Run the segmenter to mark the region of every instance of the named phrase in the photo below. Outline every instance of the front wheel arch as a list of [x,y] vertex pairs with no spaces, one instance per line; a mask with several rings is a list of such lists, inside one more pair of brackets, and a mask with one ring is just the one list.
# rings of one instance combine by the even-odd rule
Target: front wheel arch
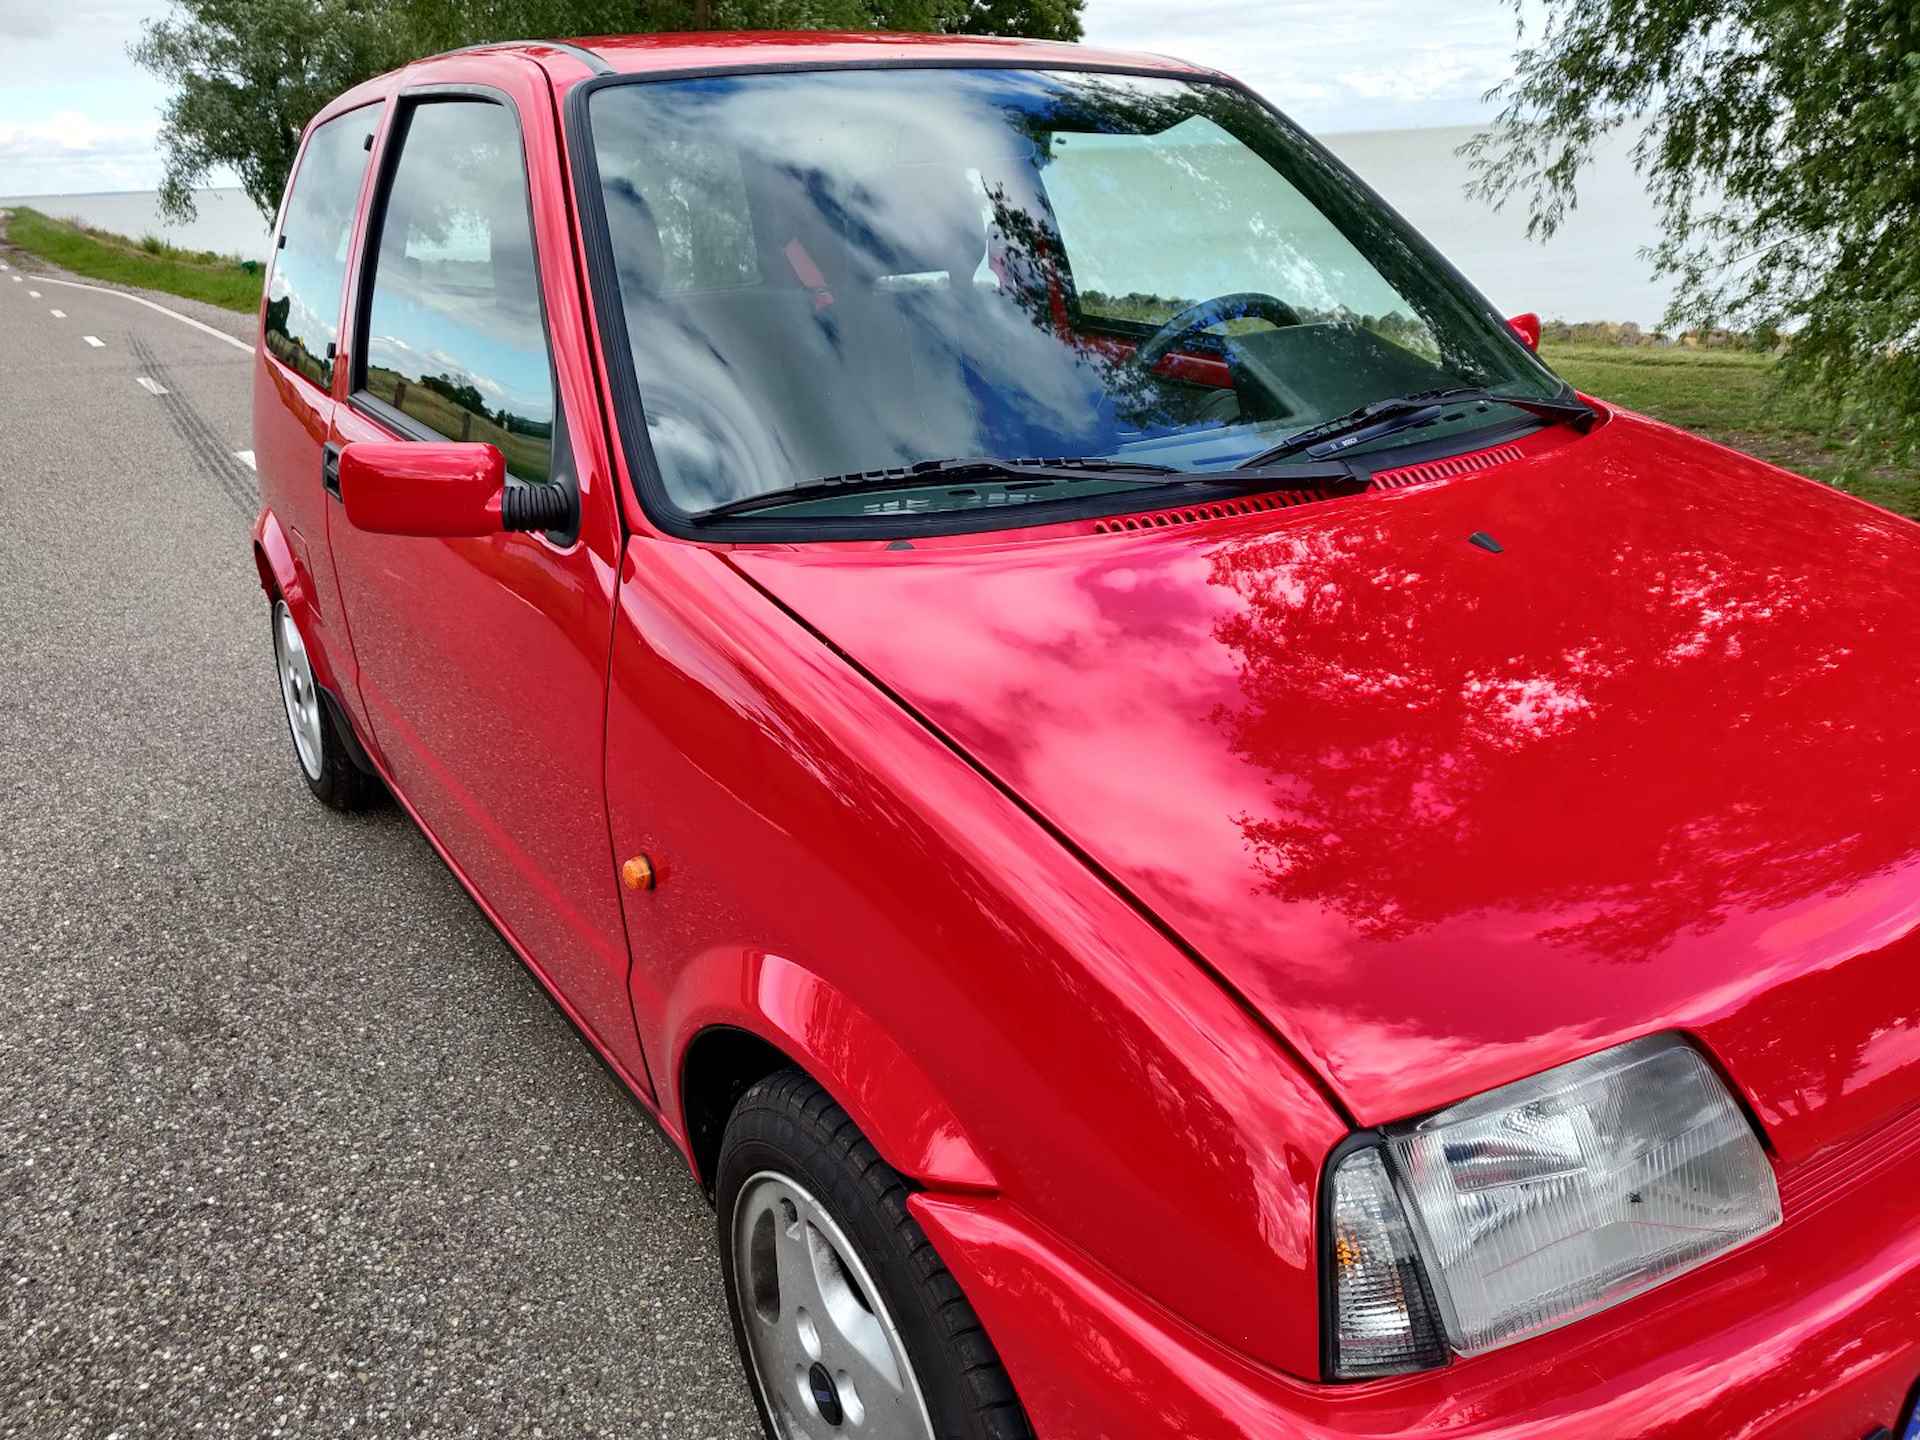
[[992,1194],[1000,1184],[939,1087],[887,1028],[820,974],[784,957],[761,953],[748,957],[744,976],[735,955],[711,954],[683,975],[682,990],[713,997],[711,1004],[669,1006],[689,1019],[668,1032],[684,1034],[672,1072],[676,1090],[664,1099],[668,1115],[676,1115],[698,1180],[712,1195],[719,1136],[740,1096],[757,1081],[783,1067],[797,1068],[822,1087],[849,1114],[890,1166],[929,1190]]
[[728,1026],[712,1026],[696,1035],[688,1046],[680,1068],[679,1091],[686,1142],[696,1178],[711,1200],[714,1196],[720,1152],[728,1121],[743,1095],[756,1083],[785,1069],[799,1068],[791,1057],[750,1031]]

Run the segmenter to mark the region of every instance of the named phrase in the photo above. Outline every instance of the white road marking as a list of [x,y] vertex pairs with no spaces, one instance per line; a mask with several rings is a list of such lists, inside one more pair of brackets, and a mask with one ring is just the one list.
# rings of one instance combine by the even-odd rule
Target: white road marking
[[104,348],[105,342],[92,335],[86,335],[82,337],[86,344],[93,348]]
[[21,283],[23,278],[23,277],[17,274],[15,274],[10,277],[15,283]]
[[41,297],[41,292],[31,289],[27,292],[29,297],[37,299]]
[[223,331],[140,296],[123,291],[44,276],[34,276],[38,283],[61,285],[117,297],[146,307],[174,319],[219,341],[252,355],[254,346]]
[[157,396],[162,396],[170,393],[166,388],[150,377],[144,376],[138,376],[134,382],[151,394]]
[[63,319],[67,318],[64,311],[56,308],[50,310],[50,314],[55,318]]
[[256,470],[255,452],[251,449],[234,452],[234,457],[242,463],[250,470]]

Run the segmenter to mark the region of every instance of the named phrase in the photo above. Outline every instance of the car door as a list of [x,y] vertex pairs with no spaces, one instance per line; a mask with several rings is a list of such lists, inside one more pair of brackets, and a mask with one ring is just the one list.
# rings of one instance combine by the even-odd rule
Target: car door
[[561,481],[578,487],[578,534],[509,533],[447,541],[359,532],[332,503],[328,529],[356,659],[356,686],[377,749],[401,794],[503,928],[629,1078],[645,1083],[626,990],[628,957],[605,812],[603,754],[606,683],[620,532],[583,333],[546,77],[532,62],[494,55],[410,73],[385,140],[350,304],[350,393],[335,415],[334,444],[381,440],[488,442],[504,452],[511,483]]
[[[263,306],[261,340],[254,366],[252,406],[253,442],[262,497],[285,535],[299,582],[298,594],[291,597],[310,652],[323,667],[330,657],[345,657],[349,648],[327,543],[327,517],[321,482],[323,454],[333,416],[334,373],[354,225],[361,207],[368,152],[383,115],[378,101],[349,109],[314,126],[299,157],[281,212]],[[352,695],[337,696],[351,707]]]

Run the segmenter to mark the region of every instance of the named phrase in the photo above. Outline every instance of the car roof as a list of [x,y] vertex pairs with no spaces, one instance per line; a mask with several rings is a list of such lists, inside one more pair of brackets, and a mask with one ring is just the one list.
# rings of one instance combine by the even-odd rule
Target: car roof
[[863,65],[984,65],[1141,70],[1180,74],[1210,74],[1204,68],[1164,56],[1099,49],[1078,44],[992,37],[934,35],[913,33],[728,31],[588,37],[564,41],[501,42],[469,48],[472,52],[518,51],[546,66],[560,80],[577,78],[580,65],[601,73],[640,74],[723,69]]
[[1120,71],[1223,78],[1218,72],[1167,56],[1101,49],[1077,44],[996,37],[930,35],[925,33],[728,31],[590,37],[572,40],[508,40],[482,43],[421,58],[352,87],[323,106],[308,122],[307,131],[360,106],[381,101],[408,83],[435,83],[462,61],[510,55],[542,66],[556,91],[564,93],[584,80],[612,75],[663,75],[735,70],[797,69],[866,66],[989,66]]

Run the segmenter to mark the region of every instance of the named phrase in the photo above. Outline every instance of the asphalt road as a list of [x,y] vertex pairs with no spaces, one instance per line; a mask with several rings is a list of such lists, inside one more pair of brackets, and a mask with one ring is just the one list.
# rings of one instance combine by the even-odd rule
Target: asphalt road
[[[745,1437],[757,1434],[724,1318],[710,1211],[683,1166],[593,1057],[397,808],[345,819],[313,803],[300,782],[272,675],[266,606],[247,549],[257,490],[249,466],[248,353],[124,298],[20,277],[56,273],[15,251],[0,251],[0,503],[0,1161],[0,1437],[458,1435]],[[226,333],[246,335],[245,318],[154,296]]]

